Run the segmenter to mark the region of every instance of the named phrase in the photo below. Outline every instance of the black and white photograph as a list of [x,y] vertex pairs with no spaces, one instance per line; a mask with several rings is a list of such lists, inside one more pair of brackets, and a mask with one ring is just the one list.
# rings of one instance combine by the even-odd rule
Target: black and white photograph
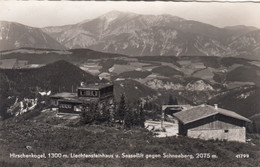
[[134,167],[260,167],[260,6],[258,2],[231,1],[227,2],[216,1],[212,2],[132,1],[0,1],[0,167]]

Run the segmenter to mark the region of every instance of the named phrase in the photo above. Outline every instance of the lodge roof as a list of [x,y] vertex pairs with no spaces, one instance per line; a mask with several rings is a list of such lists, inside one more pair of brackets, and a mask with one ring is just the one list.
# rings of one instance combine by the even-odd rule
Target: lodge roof
[[64,98],[59,100],[59,102],[74,103],[81,104],[95,102],[99,100],[96,98],[92,98],[78,97],[72,97],[70,98]]
[[77,93],[65,92],[60,92],[62,93],[57,93],[53,95],[49,96],[52,98],[68,98],[77,97]]
[[171,110],[186,110],[191,108],[194,106],[188,105],[163,105],[162,108],[162,110],[168,109]]
[[174,114],[173,115],[184,124],[187,124],[205,118],[218,114],[224,115],[230,117],[241,120],[249,122],[251,122],[250,120],[232,111],[226,110],[227,109],[217,108],[217,109],[212,106],[206,105],[200,105],[187,110],[182,111]]
[[90,84],[79,86],[78,89],[93,90],[99,90],[106,87],[110,86],[114,86],[113,85],[112,83],[93,83],[95,84]]

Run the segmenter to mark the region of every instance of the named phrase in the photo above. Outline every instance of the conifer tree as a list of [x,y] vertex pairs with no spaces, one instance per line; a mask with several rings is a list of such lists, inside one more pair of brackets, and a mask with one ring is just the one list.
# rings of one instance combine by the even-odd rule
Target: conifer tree
[[124,122],[125,114],[127,109],[125,99],[124,93],[123,95],[122,93],[121,97],[117,112],[119,121],[121,124],[123,120]]
[[168,105],[178,105],[178,102],[176,96],[174,99],[172,95],[170,95],[169,98]]
[[91,113],[93,113],[93,117],[95,117],[93,119],[96,123],[101,121],[101,115],[100,110],[98,104],[99,103],[94,103],[93,106]]
[[152,110],[153,106],[154,105],[150,102],[148,102],[148,110]]
[[94,118],[94,116],[93,109],[94,105],[92,102],[88,107],[87,109],[86,105],[83,109],[81,116],[81,121],[83,124],[87,124],[93,122]]
[[178,105],[178,101],[176,97],[174,99],[174,105]]
[[140,112],[138,108],[134,110],[133,113],[133,121],[132,125],[135,126],[139,126],[140,120]]
[[141,105],[139,111],[140,109],[140,111],[139,125],[142,127],[144,127],[145,117],[144,113],[143,108]]
[[109,123],[110,121],[110,110],[108,108],[104,107],[102,109],[102,121],[105,122]]
[[86,115],[87,116],[85,108],[84,108],[81,113],[80,117],[80,121],[82,124],[86,124],[87,123],[86,119],[87,121],[86,117],[87,119]]
[[174,103],[174,101],[172,95],[169,96],[168,105],[173,105]]
[[137,126],[144,127],[145,118],[144,114],[143,107],[140,101],[138,99],[136,106],[137,110],[136,115],[134,118],[135,118],[135,123],[136,121],[135,125]]
[[127,109],[125,113],[124,124],[124,128],[128,129],[132,127],[134,123],[134,118],[133,111],[128,109]]
[[148,105],[146,100],[144,104],[144,109],[148,110],[146,109],[148,109]]

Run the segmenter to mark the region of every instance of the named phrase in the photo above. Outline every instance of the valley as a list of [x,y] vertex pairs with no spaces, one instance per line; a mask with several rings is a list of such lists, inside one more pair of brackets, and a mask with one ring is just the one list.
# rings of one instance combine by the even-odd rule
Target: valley
[[[255,65],[258,61],[249,60],[238,58],[204,57],[206,56],[184,56],[180,57],[168,56],[131,57],[124,55],[98,52],[86,49],[77,49],[64,51],[60,50],[43,50],[24,48],[24,49],[2,52],[1,61],[6,61],[10,59],[14,59],[18,62],[28,62],[23,66],[12,66],[12,69],[1,69],[1,83],[2,87],[1,92],[2,97],[8,98],[9,104],[12,104],[16,98],[20,99],[38,96],[36,92],[45,91],[51,91],[52,94],[62,91],[75,91],[80,82],[113,82],[115,85],[115,99],[118,101],[123,91],[129,102],[133,102],[138,98],[144,102],[151,102],[155,103],[159,106],[168,102],[168,97],[171,95],[177,98],[179,104],[186,104],[197,105],[205,103],[213,104],[217,103],[221,107],[235,111],[245,116],[254,118],[254,115],[258,113],[260,107],[256,100],[259,96],[260,72],[259,66]],[[2,102],[2,113],[5,107]],[[33,66],[38,68],[30,68]],[[241,101],[249,101],[244,103]]]

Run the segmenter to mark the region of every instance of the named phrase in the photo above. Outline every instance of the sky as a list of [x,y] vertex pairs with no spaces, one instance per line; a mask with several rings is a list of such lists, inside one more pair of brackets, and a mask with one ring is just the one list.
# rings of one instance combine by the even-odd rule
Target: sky
[[12,21],[34,27],[38,27],[55,26],[73,24],[80,22],[87,19],[93,19],[110,11],[115,10],[125,12],[131,12],[139,14],[151,14],[155,15],[164,14],[169,14],[190,20],[194,20],[220,27],[239,25],[256,26],[254,27],[260,28],[260,3],[246,2],[227,3],[215,2],[149,2],[105,1],[100,2],[86,1],[0,1],[0,21]]

